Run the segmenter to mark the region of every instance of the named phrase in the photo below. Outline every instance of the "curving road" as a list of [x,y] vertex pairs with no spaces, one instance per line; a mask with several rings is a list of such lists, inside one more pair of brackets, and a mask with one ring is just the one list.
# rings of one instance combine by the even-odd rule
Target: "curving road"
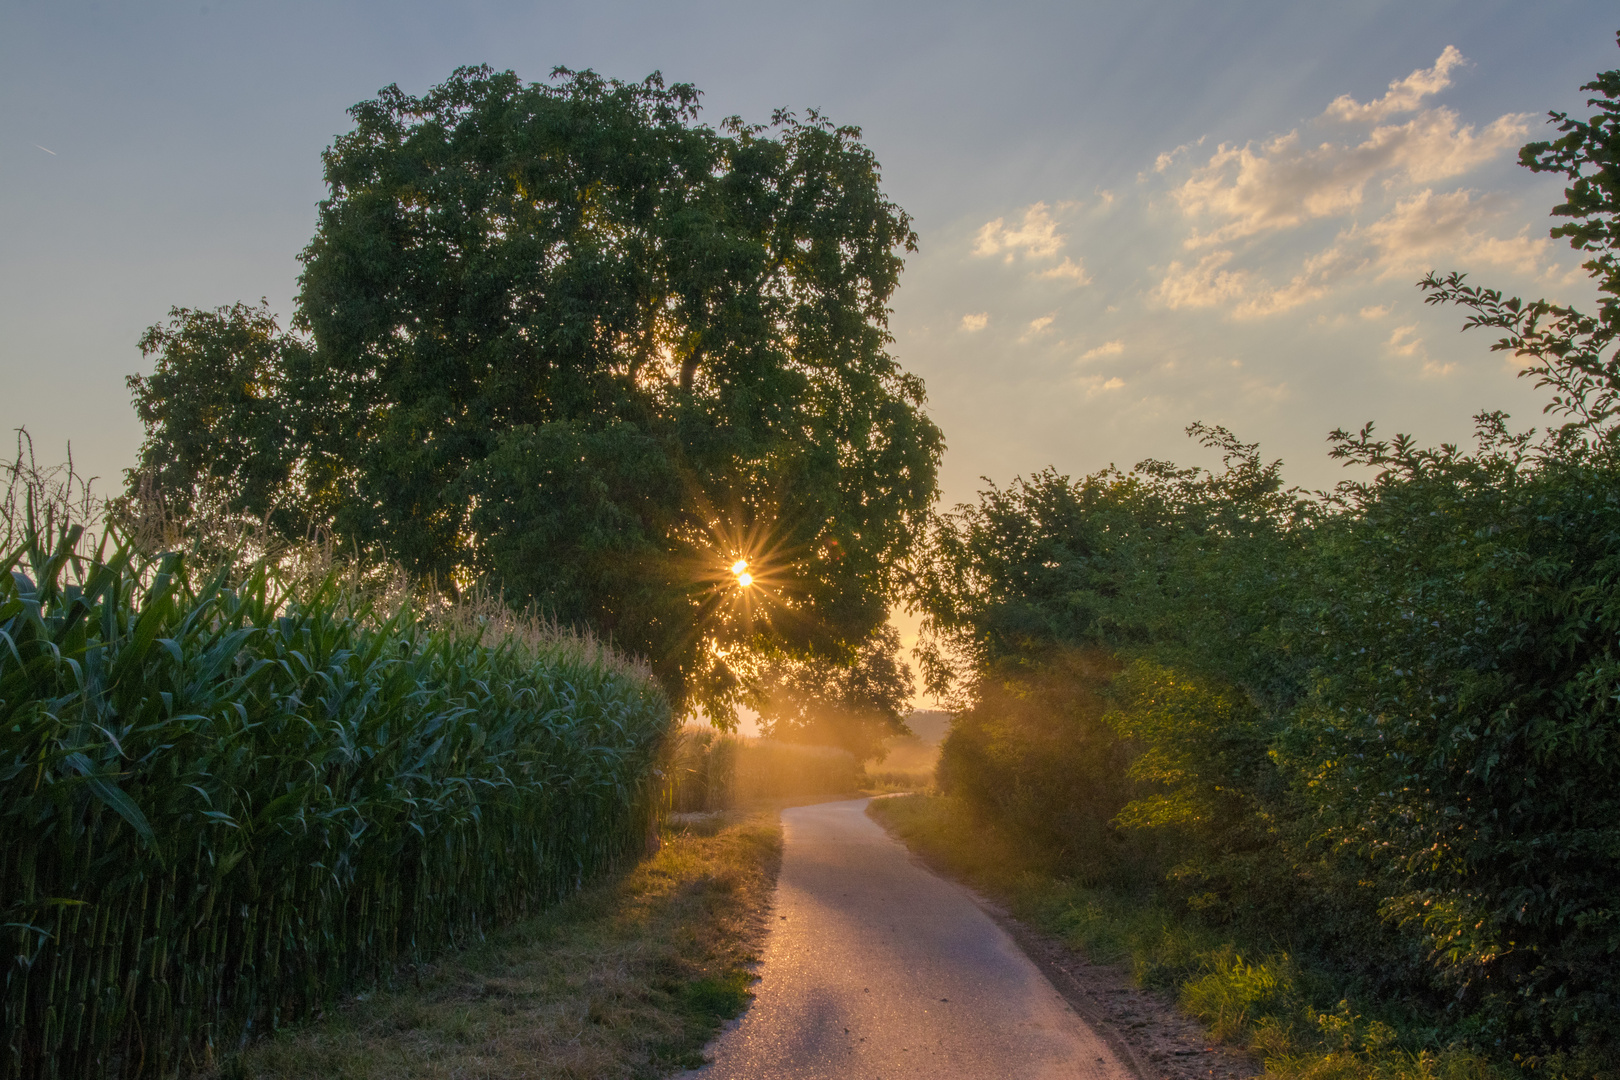
[[1133,1074],[1067,1004],[1049,981],[962,888],[931,873],[864,813],[868,799],[784,809],[784,857],[755,1000],[748,1012],[709,1049],[713,1063],[693,1075],[709,1080],[1056,1080],[1132,1080]]

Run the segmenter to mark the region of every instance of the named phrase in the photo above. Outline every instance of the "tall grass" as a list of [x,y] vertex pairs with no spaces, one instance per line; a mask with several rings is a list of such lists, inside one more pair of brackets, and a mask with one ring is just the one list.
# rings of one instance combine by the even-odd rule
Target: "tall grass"
[[202,570],[175,553],[147,561],[111,526],[91,550],[83,526],[36,502],[32,488],[7,520],[10,542],[0,553],[0,928],[13,953],[0,994],[0,1077],[159,1076],[209,1064],[217,1052],[321,1007],[346,985],[377,977],[562,896],[643,843],[660,801],[656,765],[671,722],[668,701],[648,674],[584,639],[504,619],[490,606],[430,617],[403,600],[379,607],[332,574],[292,584],[263,563],[243,575]]

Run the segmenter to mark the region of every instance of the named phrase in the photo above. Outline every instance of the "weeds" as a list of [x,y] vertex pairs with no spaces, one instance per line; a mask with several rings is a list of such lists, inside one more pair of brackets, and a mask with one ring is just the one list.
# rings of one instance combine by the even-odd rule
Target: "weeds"
[[[973,816],[958,800],[926,796],[874,800],[869,810],[908,844],[1007,905],[1015,916],[1057,937],[1096,963],[1128,965],[1138,983],[1174,992],[1181,1007],[1208,1025],[1214,1038],[1245,1047],[1265,1064],[1267,1075],[1288,1080],[1504,1080],[1520,1074],[1508,1065],[1492,1062],[1462,1044],[1444,1042],[1437,1029],[1414,1014],[1378,1010],[1342,996],[1342,990],[1327,973],[1302,969],[1290,954],[1273,943],[1235,940],[1229,929],[1205,924],[1156,900],[1153,890],[1081,883],[1060,876],[1048,855]],[[1553,1067],[1538,1074],[1553,1077],[1565,1075]]]
[[701,1049],[723,1022],[747,1006],[766,908],[780,855],[780,830],[771,811],[717,821],[714,828],[667,829],[660,851],[628,872],[600,882],[533,919],[516,922],[463,952],[452,953],[391,989],[351,996],[320,1022],[295,1027],[225,1063],[219,1080],[431,1080],[470,1075],[488,1078],[644,1078],[702,1064]]

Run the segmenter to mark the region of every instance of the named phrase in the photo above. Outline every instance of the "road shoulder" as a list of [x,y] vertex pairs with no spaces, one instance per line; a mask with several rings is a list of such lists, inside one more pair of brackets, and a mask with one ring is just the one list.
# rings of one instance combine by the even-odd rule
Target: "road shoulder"
[[882,813],[868,813],[908,848],[914,858],[933,872],[962,885],[991,919],[998,923],[1078,1013],[1141,1080],[1241,1080],[1262,1075],[1264,1071],[1242,1050],[1215,1042],[1201,1023],[1180,1011],[1167,993],[1137,986],[1128,969],[1120,965],[1091,963],[1082,953],[1010,914],[1001,904],[982,894],[943,861],[908,840]]

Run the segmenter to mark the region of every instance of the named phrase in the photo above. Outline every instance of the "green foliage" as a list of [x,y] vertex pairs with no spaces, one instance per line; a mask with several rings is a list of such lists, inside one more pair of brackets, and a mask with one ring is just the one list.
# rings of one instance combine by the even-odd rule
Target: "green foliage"
[[[1565,138],[1524,148],[1526,164],[1572,178],[1556,233],[1586,252],[1602,298],[1598,316],[1428,277],[1429,298],[1471,308],[1469,323],[1507,331],[1496,347],[1523,355],[1566,423],[1543,438],[1510,432],[1503,413],[1480,413],[1474,450],[1374,438],[1372,427],[1331,433],[1332,456],[1374,475],[1312,497],[1282,489],[1278,468],[1218,428],[1190,431],[1226,453],[1224,472],[1206,473],[1152,462],[1075,481],[1047,472],[943,517],[929,546],[938,566],[918,575],[933,682],[966,673],[968,689],[943,761],[964,760],[993,780],[976,786],[951,771],[952,789],[994,820],[1036,831],[1048,846],[1103,861],[1112,851],[1090,822],[1041,835],[1039,823],[1095,806],[1104,781],[1073,782],[1093,771],[1115,777],[1116,826],[1154,838],[1168,881],[1163,894],[1210,924],[1256,927],[1347,985],[1415,1010],[1449,1038],[1558,1074],[1612,1076],[1620,1051],[1620,1012],[1612,989],[1620,975],[1620,805],[1611,783],[1620,753],[1620,610],[1614,599],[1620,572],[1620,366],[1614,350],[1617,309],[1615,141],[1620,72],[1588,84],[1600,113],[1585,123],[1555,113]],[[1069,710],[1089,710],[1100,695],[1111,699],[1114,739],[1064,742]],[[1092,672],[1062,672],[1053,660],[1077,648],[1117,655],[1125,673],[1104,687]],[[1238,1001],[1247,974],[1215,971],[1206,998]],[[1243,1010],[1221,1003],[1210,1015],[1226,1024]],[[1021,712],[1003,702],[1047,700]]]
[[298,418],[284,410],[284,380],[310,363],[303,341],[282,332],[264,301],[257,308],[241,303],[212,312],[172,309],[169,325],[152,325],[139,341],[143,357],[156,357],[155,371],[126,379],[148,437],[142,452],[143,480],[158,492],[179,494],[189,512],[194,502],[221,503],[227,512],[269,515],[284,533],[301,528],[302,518],[287,502],[287,488],[297,461],[293,458]]
[[407,605],[376,609],[331,574],[310,588],[287,586],[264,564],[242,578],[198,571],[174,553],[147,564],[111,531],[91,553],[81,526],[40,511],[29,494],[18,525],[21,540],[0,558],[0,922],[15,955],[5,974],[0,1076],[172,1075],[264,1031],[319,1010],[349,983],[378,977],[564,895],[642,845],[658,804],[655,765],[671,719],[668,701],[649,675],[583,639],[465,612],[426,618]]
[[[1341,973],[1280,949],[1275,926],[1219,924],[1137,888],[1089,884],[1055,872],[1046,852],[1032,850],[1024,834],[993,822],[957,799],[912,796],[874,801],[868,811],[933,863],[949,867],[1029,924],[1081,951],[1091,963],[1127,966],[1140,985],[1174,992],[1183,1008],[1206,1023],[1218,1037],[1243,1045],[1264,1064],[1266,1076],[1295,1080],[1505,1080],[1519,1071],[1490,1061],[1432,1024],[1431,1018],[1396,1001],[1379,1001],[1346,984]],[[1591,1076],[1565,1062],[1543,1062],[1541,1075]]]
[[942,749],[936,773],[940,790],[961,798],[1030,838],[1075,872],[1096,880],[1117,872],[1115,849],[1121,838],[1110,824],[1129,796],[1125,750],[1103,718],[1107,705],[1098,693],[1118,666],[1106,654],[1070,650],[1047,656],[1039,667],[993,669],[980,679],[973,704],[956,718]]
[[[779,111],[768,128],[727,119],[718,131],[697,122],[698,91],[653,77],[634,85],[558,69],[551,83],[525,84],[511,73],[466,67],[419,98],[392,88],[350,110],[356,124],[323,155],[329,192],[304,260],[294,333],[282,334],[262,309],[181,310],[142,340],[158,371],[131,384],[148,434],[138,474],[182,510],[206,496],[288,532],[329,531],[345,549],[376,550],[448,588],[480,579],[566,623],[588,625],[649,660],[679,706],[692,697],[724,715],[740,688],[723,656],[753,647],[832,656],[854,648],[883,622],[897,582],[892,568],[910,552],[933,497],[942,436],[922,412],[923,386],[888,357],[887,303],[914,238],[908,217],[880,192],[878,166],[856,129]],[[771,613],[737,611],[726,566],[742,555],[772,571]]]

